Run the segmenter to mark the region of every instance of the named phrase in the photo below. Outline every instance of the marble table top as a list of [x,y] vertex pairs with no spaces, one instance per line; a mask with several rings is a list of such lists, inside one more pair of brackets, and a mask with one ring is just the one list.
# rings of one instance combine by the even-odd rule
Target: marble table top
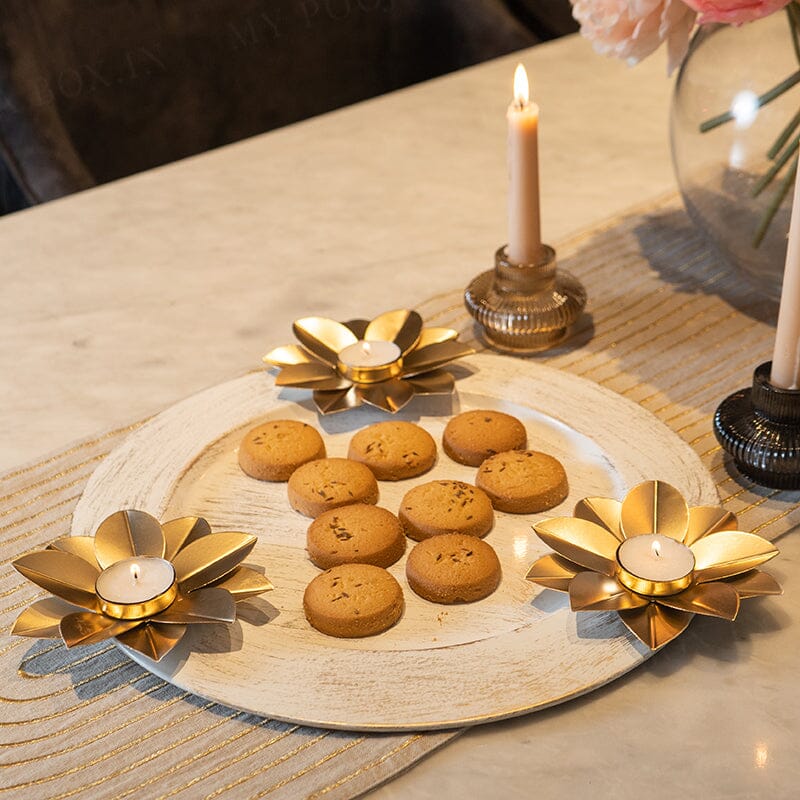
[[[152,413],[189,394],[255,367],[266,348],[286,340],[291,320],[308,312],[340,318],[414,303],[461,285],[490,265],[493,251],[505,238],[505,113],[515,61],[527,65],[541,114],[543,233],[552,243],[615,213],[674,189],[666,135],[670,85],[661,53],[632,70],[594,55],[586,41],[570,37],[0,220],[0,375],[0,427],[3,431],[0,470],[43,455],[81,436]],[[791,654],[791,622],[800,618],[800,598],[790,592],[778,608],[752,613],[708,650],[702,620],[665,652],[607,688],[547,712],[474,729],[373,794],[376,798],[557,797],[672,798],[683,794],[708,798],[792,797],[800,777],[796,751],[800,701]],[[800,558],[800,540],[783,539],[782,578]]]

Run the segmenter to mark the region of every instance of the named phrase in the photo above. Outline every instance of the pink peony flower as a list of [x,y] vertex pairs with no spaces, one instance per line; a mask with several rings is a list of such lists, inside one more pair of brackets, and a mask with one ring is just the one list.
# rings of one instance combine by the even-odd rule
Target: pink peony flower
[[[626,59],[629,64],[634,65],[650,54],[663,42],[667,42],[669,69],[670,73],[679,65],[687,51],[690,33],[694,25],[696,11],[680,0],[571,0],[573,4],[573,15],[580,24],[582,35],[593,42],[594,49],[599,53]],[[694,0],[701,3],[726,2],[725,0]],[[732,4],[737,0],[726,0]]]
[[767,16],[787,6],[791,0],[683,0],[700,14],[698,21],[701,24],[713,22],[728,23],[738,25]]

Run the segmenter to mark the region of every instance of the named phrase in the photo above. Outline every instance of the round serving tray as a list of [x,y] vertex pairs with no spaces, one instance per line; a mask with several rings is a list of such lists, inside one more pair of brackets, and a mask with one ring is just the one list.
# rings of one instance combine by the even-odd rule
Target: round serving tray
[[[448,417],[464,409],[489,408],[511,412],[526,424],[530,447],[553,454],[564,463],[571,483],[567,501],[541,516],[498,514],[487,540],[497,551],[504,571],[500,589],[481,602],[454,606],[435,605],[414,595],[404,579],[405,557],[390,569],[404,588],[406,610],[398,625],[378,636],[344,641],[323,635],[309,626],[302,612],[303,589],[318,572],[304,551],[308,520],[289,508],[285,484],[259,482],[243,474],[237,464],[237,446],[247,428],[271,418],[297,418],[322,430],[330,456],[345,456],[352,432],[388,416],[367,406],[324,418],[314,412],[307,392],[278,389],[268,372],[249,374],[186,399],[146,423],[105,459],[90,480],[73,516],[73,535],[91,534],[106,515],[123,508],[141,508],[165,520],[184,515],[205,516],[215,531],[238,530],[256,534],[259,540],[247,563],[263,565],[276,590],[241,604],[236,624],[194,626],[179,648],[158,664],[126,649],[129,656],[172,684],[225,705],[277,719],[330,728],[382,731],[434,729],[488,722],[547,707],[606,684],[646,660],[651,652],[631,635],[613,612],[573,614],[565,597],[524,580],[529,565],[547,550],[530,529],[536,519],[570,514],[576,501],[586,496],[623,497],[627,489],[644,480],[657,478],[677,486],[692,505],[718,503],[715,485],[695,453],[655,417],[633,403],[589,381],[528,361],[481,353],[459,363],[456,396],[417,398],[396,417],[420,423],[439,441]],[[445,477],[473,482],[476,470],[451,461],[442,451],[432,472],[410,481],[381,482],[379,504],[396,512],[404,493],[421,482]]]

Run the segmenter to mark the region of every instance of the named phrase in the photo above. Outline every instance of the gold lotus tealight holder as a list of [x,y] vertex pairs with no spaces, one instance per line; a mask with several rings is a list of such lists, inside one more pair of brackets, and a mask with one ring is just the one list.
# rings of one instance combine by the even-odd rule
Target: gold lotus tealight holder
[[662,481],[648,481],[635,486],[621,502],[608,498],[586,498],[577,503],[573,517],[554,518],[533,525],[538,536],[556,552],[536,560],[526,578],[550,589],[569,593],[572,611],[616,611],[627,628],[650,649],[657,650],[684,631],[696,613],[735,620],[742,599],[783,593],[775,578],[757,568],[779,553],[769,541],[755,534],[738,531],[736,516],[719,507],[689,507],[678,490]]
[[456,340],[458,335],[455,330],[439,327],[424,328],[421,316],[413,310],[399,309],[384,313],[371,321],[359,319],[343,323],[320,317],[308,317],[293,322],[293,331],[300,343],[287,345],[272,350],[263,359],[269,366],[280,368],[275,380],[278,386],[311,389],[316,407],[323,414],[343,411],[365,403],[392,413],[401,409],[416,395],[447,395],[454,391],[454,376],[441,368],[456,359],[474,352],[473,348]]
[[12,629],[12,634],[41,638],[62,638],[67,647],[96,643],[111,638],[157,662],[179,643],[191,624],[234,623],[237,602],[273,589],[271,582],[257,570],[241,565],[257,541],[255,536],[238,532],[213,532],[205,518],[183,517],[162,523],[142,510],[122,510],[104,519],[93,536],[68,536],[55,540],[46,550],[30,553],[13,562],[14,569],[55,596],[37,601],[20,614]]

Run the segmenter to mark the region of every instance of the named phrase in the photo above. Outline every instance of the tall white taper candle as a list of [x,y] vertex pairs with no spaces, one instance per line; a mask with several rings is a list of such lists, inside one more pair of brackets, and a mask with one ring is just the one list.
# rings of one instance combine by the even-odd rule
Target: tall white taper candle
[[785,267],[772,363],[770,382],[777,387],[787,389],[800,389],[800,169],[798,171],[795,184]]
[[514,98],[507,112],[508,130],[509,212],[508,255],[510,260],[518,264],[528,264],[537,263],[541,256],[538,151],[538,124],[539,110],[537,105],[529,100],[529,87],[527,75],[523,66],[519,63],[514,74]]

